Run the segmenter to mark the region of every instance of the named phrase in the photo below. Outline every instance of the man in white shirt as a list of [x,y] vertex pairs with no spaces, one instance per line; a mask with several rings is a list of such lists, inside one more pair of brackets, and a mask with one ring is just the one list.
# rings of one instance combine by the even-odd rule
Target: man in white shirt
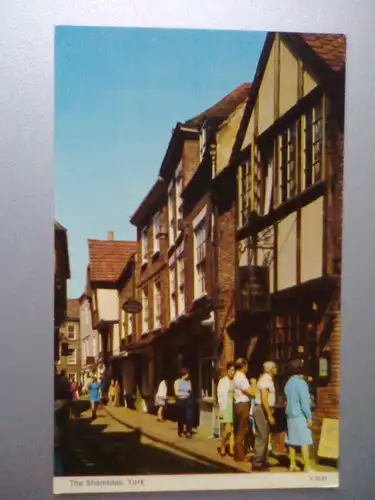
[[263,471],[269,469],[268,458],[268,447],[271,428],[275,423],[273,414],[275,403],[275,393],[274,378],[277,373],[277,368],[275,362],[269,361],[263,364],[263,373],[259,379],[256,387],[255,404],[253,412],[256,433],[254,443],[254,449],[255,453],[253,459],[252,470]]
[[243,461],[246,459],[245,446],[246,435],[248,431],[250,407],[250,399],[255,396],[254,391],[249,382],[246,376],[248,369],[248,362],[243,358],[239,358],[236,362],[236,373],[234,379],[234,409],[236,420],[235,452],[234,460],[238,461]]

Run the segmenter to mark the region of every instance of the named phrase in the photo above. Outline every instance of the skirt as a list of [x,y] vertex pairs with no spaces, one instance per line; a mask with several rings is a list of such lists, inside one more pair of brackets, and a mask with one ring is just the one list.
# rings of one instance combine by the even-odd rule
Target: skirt
[[312,435],[311,431],[308,427],[306,418],[302,416],[302,417],[293,418],[287,419],[287,434],[285,440],[285,445],[296,446],[304,446],[312,444]]

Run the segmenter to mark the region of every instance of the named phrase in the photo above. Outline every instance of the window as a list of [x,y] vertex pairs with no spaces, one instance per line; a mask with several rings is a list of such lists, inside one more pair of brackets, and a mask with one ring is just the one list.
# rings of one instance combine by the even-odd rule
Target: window
[[72,348],[71,353],[68,357],[67,360],[68,365],[75,365],[77,362],[77,350]]
[[264,207],[263,203],[264,199],[264,180],[262,164],[260,160],[260,153],[257,149],[254,165],[254,196],[252,210],[253,211],[260,215],[263,215]]
[[280,138],[281,154],[280,168],[281,174],[281,182],[280,186],[281,190],[281,202],[284,202],[297,195],[297,125],[295,122],[291,127],[284,131]]
[[69,324],[67,329],[68,331],[68,340],[76,340],[76,330],[75,325]]
[[239,173],[240,177],[240,194],[241,192],[240,201],[240,205],[239,222],[240,226],[244,226],[247,222],[248,217],[250,212],[250,187],[251,183],[250,172],[250,166],[249,162],[244,162],[240,167]]
[[97,357],[98,354],[97,349],[97,338],[95,337],[92,338],[93,353],[92,353],[94,357]]
[[182,200],[183,184],[182,169],[182,165],[181,163],[177,170],[176,175],[176,191],[177,211],[177,212],[179,218],[182,213],[183,199]]
[[206,242],[206,227],[205,220],[204,218],[194,230],[195,248],[195,268],[196,266],[195,279],[196,283],[195,284],[195,294],[196,298],[206,294],[205,275]]
[[148,294],[147,289],[143,289],[142,292],[142,333],[147,333],[149,329],[149,307]]
[[147,228],[146,228],[142,230],[141,235],[141,260],[142,264],[147,262],[148,258],[148,235]]
[[170,318],[172,322],[176,317],[176,292],[175,271],[175,266],[173,265],[169,270],[169,275],[170,297]]
[[159,237],[160,233],[160,212],[158,212],[158,213],[154,215],[153,222],[153,253],[155,254],[160,251]]
[[196,263],[198,264],[202,262],[205,258],[206,256],[206,232],[205,221],[203,220],[198,226],[195,230],[195,236],[196,258]]
[[120,313],[121,332],[121,339],[124,339],[126,335],[126,327],[127,329],[126,320],[126,315],[125,311],[121,308]]
[[127,316],[127,334],[128,336],[132,336],[133,334],[133,315],[128,313]]
[[160,328],[161,324],[161,286],[159,282],[158,282],[154,284],[154,329],[156,329]]
[[176,237],[176,230],[175,207],[175,202],[173,185],[170,189],[168,196],[168,225],[169,241],[169,245],[171,246],[175,243]]
[[184,276],[185,278],[184,269],[184,258],[182,255],[178,258],[177,262],[178,282],[178,314],[180,315],[184,313],[185,309],[185,303],[184,282]]
[[305,189],[322,179],[322,174],[323,152],[322,148],[323,132],[323,120],[322,105],[318,104],[305,115],[305,148],[304,152],[305,162]]

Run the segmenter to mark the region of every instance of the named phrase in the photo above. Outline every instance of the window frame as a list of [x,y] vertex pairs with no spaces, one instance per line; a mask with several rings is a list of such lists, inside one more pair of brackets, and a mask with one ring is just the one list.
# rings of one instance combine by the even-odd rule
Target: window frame
[[[68,348],[72,350],[72,354],[70,354],[67,358],[67,365],[77,365],[77,348]],[[74,353],[74,361],[70,361],[72,360],[70,359],[73,355]]]
[[177,293],[178,315],[184,314],[185,310],[185,261],[184,256],[182,253],[177,259],[176,265],[177,267]]
[[161,211],[158,211],[153,217],[153,249],[152,247],[153,256],[160,252],[160,241],[159,237],[161,230],[160,231],[161,223],[160,221],[161,217]]
[[142,288],[142,335],[147,334],[149,330],[149,321],[150,317],[149,304],[149,295],[147,287],[143,287],[145,288]]
[[177,231],[176,226],[177,224],[175,216],[175,206],[176,202],[175,189],[175,184],[173,180],[168,190],[168,203],[167,201],[168,209],[168,226],[169,248],[171,248],[174,244],[177,237]]
[[[67,326],[67,340],[69,341],[73,341],[77,340],[77,329],[75,324],[71,323],[70,322]],[[73,337],[68,336],[70,335],[69,328],[73,327]]]
[[[174,262],[169,268],[168,272],[169,274],[168,279],[169,277],[169,292],[170,312],[170,322],[174,321],[177,317],[176,293],[177,292],[176,281],[176,263]],[[173,312],[175,314],[172,314],[172,310]],[[172,284],[173,282],[173,286],[172,288]]]
[[149,253],[148,244],[148,227],[144,227],[141,231],[141,265],[148,263],[148,251]]
[[153,285],[153,289],[154,309],[154,329],[158,329],[161,328],[162,322],[162,310],[161,289],[161,283],[160,281],[156,281]]

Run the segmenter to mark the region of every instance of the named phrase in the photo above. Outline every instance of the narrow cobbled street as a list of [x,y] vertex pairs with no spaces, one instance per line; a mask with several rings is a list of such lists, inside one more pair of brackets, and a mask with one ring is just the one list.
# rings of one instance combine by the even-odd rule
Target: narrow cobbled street
[[99,410],[97,419],[92,422],[90,410],[85,410],[76,418],[70,420],[63,442],[61,453],[61,460],[64,476],[96,475],[101,476],[105,475],[190,474],[228,472],[225,467],[208,463],[160,444],[147,438],[136,431],[129,429],[109,416],[104,410]]

